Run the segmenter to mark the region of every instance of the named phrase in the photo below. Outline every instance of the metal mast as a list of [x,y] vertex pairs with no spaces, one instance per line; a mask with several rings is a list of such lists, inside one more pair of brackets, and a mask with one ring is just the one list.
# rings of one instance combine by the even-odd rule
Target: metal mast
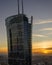
[[18,1],[18,14],[20,14],[19,4],[19,0]]
[[22,14],[24,14],[24,9],[23,4],[23,0],[22,1]]

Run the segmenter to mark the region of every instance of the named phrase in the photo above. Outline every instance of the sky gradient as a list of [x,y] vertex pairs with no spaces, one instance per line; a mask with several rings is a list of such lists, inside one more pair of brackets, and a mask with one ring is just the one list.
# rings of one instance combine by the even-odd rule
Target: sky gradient
[[[24,13],[28,16],[26,17],[30,18],[32,14],[33,18],[33,22],[32,35],[32,46],[33,50],[35,48],[43,48],[52,47],[52,0],[24,0]],[[5,19],[9,16],[18,14],[17,0],[0,0],[0,48],[7,48],[7,36],[5,24]],[[20,13],[21,11],[21,2],[20,4]]]

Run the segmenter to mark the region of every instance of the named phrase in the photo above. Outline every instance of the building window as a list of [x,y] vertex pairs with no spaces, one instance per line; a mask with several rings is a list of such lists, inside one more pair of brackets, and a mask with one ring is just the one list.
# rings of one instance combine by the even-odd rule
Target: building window
[[22,30],[22,25],[20,24],[18,24],[17,27],[18,30]]
[[21,36],[22,36],[22,31],[18,31],[18,35]]
[[24,52],[22,52],[18,51],[17,54],[18,58],[20,59],[24,59]]
[[11,29],[9,29],[9,33],[10,39],[10,49],[12,52],[12,34]]

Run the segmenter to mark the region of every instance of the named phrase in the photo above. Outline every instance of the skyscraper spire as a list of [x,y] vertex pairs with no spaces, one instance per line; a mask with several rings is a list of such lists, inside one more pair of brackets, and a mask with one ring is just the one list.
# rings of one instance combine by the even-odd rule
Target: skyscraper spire
[[22,1],[22,14],[24,14],[24,9],[23,4],[23,0]]
[[19,0],[18,1],[18,14],[20,14],[19,4]]

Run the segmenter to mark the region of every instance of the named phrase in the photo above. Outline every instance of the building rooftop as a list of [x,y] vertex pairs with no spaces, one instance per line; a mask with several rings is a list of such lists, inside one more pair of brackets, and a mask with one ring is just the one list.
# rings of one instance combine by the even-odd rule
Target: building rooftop
[[[27,19],[26,15],[22,14],[18,14],[20,15],[16,15],[10,16],[5,19],[6,23],[7,24],[18,23],[22,21],[22,20],[27,21],[28,21],[28,17]],[[16,22],[16,20],[17,20],[17,21]]]

